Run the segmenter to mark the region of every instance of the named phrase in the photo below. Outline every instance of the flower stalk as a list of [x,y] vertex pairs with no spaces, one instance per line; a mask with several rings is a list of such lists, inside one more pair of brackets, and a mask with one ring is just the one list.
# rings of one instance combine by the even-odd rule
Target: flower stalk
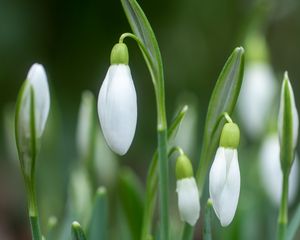
[[16,143],[22,172],[25,184],[28,203],[28,211],[31,227],[33,240],[38,240],[42,239],[39,223],[39,218],[36,195],[35,189],[36,185],[35,172],[36,160],[40,145],[40,140],[43,134],[48,116],[50,107],[50,97],[46,74],[42,65],[38,64],[34,64],[29,71],[26,79],[19,93],[16,107],[15,122],[15,127]]
[[283,176],[281,201],[280,206],[278,220],[278,225],[277,240],[284,240],[286,235],[286,231],[288,220],[288,198],[289,180],[289,176],[293,162],[295,158],[295,149],[297,144],[298,136],[298,125],[299,127],[298,113],[296,108],[293,90],[288,76],[287,72],[285,72],[283,81],[282,85],[281,94],[278,122],[278,127],[280,146],[280,158],[281,168]]

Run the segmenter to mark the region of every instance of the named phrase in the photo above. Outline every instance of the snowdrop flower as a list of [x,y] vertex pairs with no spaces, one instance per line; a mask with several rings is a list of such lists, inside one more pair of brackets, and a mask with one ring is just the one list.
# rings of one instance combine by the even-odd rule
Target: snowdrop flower
[[26,175],[30,176],[32,169],[34,169],[34,164],[38,148],[38,142],[44,131],[50,108],[50,96],[46,73],[42,65],[36,63],[31,66],[26,79],[20,91],[17,102],[15,127],[16,131],[16,139],[19,156],[21,162],[21,166]]
[[190,161],[185,154],[181,154],[176,161],[176,172],[177,184],[176,191],[178,195],[178,206],[181,220],[193,226],[195,225],[199,217],[200,211],[200,204],[198,188],[194,177],[193,176],[193,169]]
[[100,122],[105,139],[110,148],[116,153],[123,156],[128,150],[133,140],[135,132],[137,120],[137,104],[136,93],[128,63],[128,53],[127,46],[123,43],[118,43],[113,48],[111,54],[111,65],[109,68],[100,90],[98,100],[98,111]]
[[255,139],[261,136],[261,135],[265,129],[269,117],[272,104],[276,91],[277,87],[276,80],[270,65],[266,63],[260,62],[252,62],[246,66],[245,70],[244,79],[237,107],[238,107],[238,112],[241,119],[244,127],[247,133],[251,138]]
[[220,146],[217,151],[215,158],[210,171],[209,178],[209,190],[215,212],[220,221],[222,226],[224,227],[229,225],[233,219],[237,206],[239,197],[240,189],[240,171],[239,169],[237,148],[239,144],[239,137],[240,135],[238,126],[234,123],[230,122],[225,124],[222,131],[220,142]]
[[[267,194],[270,199],[276,206],[280,205],[282,189],[282,181],[283,175],[281,170],[280,161],[280,149],[279,142],[277,134],[272,134],[265,139],[261,148],[259,156],[260,169],[260,173],[262,181],[263,186]],[[289,184],[288,199],[290,205],[295,199],[298,187],[298,179],[299,169],[298,171],[299,166],[297,156],[292,165],[291,170],[289,177]]]

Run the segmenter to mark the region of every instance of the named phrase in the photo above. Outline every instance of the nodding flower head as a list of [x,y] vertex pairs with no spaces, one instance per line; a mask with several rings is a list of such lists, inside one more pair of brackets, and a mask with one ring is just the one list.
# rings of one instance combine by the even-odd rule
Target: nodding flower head
[[176,163],[176,170],[177,186],[176,190],[178,195],[178,206],[181,220],[188,223],[193,226],[195,225],[199,217],[200,211],[200,203],[199,194],[197,186],[195,179],[193,175],[193,169],[189,159],[183,154],[177,158]]
[[238,126],[234,123],[226,123],[222,131],[220,142],[220,146],[217,151],[210,171],[209,178],[209,190],[215,212],[220,221],[222,226],[226,226],[230,224],[234,217],[238,202],[240,190],[240,173],[239,169],[237,148],[239,144],[239,130]]
[[128,51],[126,45],[123,43],[118,43],[113,48],[111,54],[111,65],[109,68],[100,90],[98,100],[98,111],[100,122],[105,139],[110,148],[116,153],[123,156],[128,150],[133,140],[135,132],[137,120],[137,100],[136,93],[128,63]]

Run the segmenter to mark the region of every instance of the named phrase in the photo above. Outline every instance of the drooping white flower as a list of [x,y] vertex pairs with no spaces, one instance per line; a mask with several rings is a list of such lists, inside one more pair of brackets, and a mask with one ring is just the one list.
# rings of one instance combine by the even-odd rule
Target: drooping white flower
[[238,112],[243,124],[243,126],[249,136],[255,139],[261,136],[265,129],[270,115],[270,109],[272,109],[273,100],[276,92],[277,86],[275,77],[270,65],[266,63],[258,62],[246,64],[243,84],[241,90],[237,107]]
[[200,213],[200,204],[199,193],[197,185],[194,177],[193,176],[193,170],[191,162],[185,154],[181,154],[176,161],[176,176],[177,180],[176,187],[176,191],[178,195],[178,207],[181,220],[188,223],[193,226],[195,225],[199,217]]
[[124,155],[128,150],[133,140],[135,132],[137,120],[137,104],[136,93],[128,63],[127,45],[119,43],[113,48],[111,58],[112,65],[109,68],[99,93],[98,102],[98,112],[103,134],[110,148],[119,155]]
[[209,178],[209,188],[210,196],[212,200],[214,210],[220,221],[222,226],[228,226],[232,221],[236,211],[239,197],[240,189],[240,173],[238,161],[238,157],[237,150],[223,147],[219,147],[216,154],[215,158],[210,171]]
[[200,205],[199,194],[195,179],[194,177],[189,177],[191,178],[185,178],[177,180],[177,184],[176,191],[178,195],[178,206],[181,220],[186,222],[193,226],[195,225],[199,217],[200,211]]
[[237,148],[239,144],[239,139],[240,135],[238,126],[234,123],[230,122],[225,124],[223,128],[220,140],[220,146],[217,150],[210,172],[209,177],[209,187],[210,197],[212,201],[215,212],[221,223],[222,227],[228,226],[232,221],[236,211],[239,197],[240,189],[240,171],[239,169]]
[[25,82],[19,94],[16,112],[16,138],[19,155],[21,162],[26,173],[30,174],[32,166],[32,157],[35,157],[38,147],[36,146],[44,131],[50,108],[50,96],[46,73],[42,65],[37,63],[32,65],[29,71]]
[[113,151],[120,155],[124,155],[128,150],[132,142],[135,133],[137,118],[137,105],[136,94],[130,71],[129,66],[122,64],[117,65],[111,65],[108,71],[100,90],[98,101],[98,111],[101,125],[104,136],[108,144]]
[[[280,205],[282,189],[282,181],[283,175],[281,170],[280,161],[280,149],[278,137],[276,134],[272,134],[265,139],[261,148],[259,156],[260,168],[260,173],[263,186],[268,196],[274,205],[278,206]],[[290,205],[295,199],[298,187],[298,180],[299,168],[298,160],[297,156],[292,165],[289,177],[289,182],[288,201]]]

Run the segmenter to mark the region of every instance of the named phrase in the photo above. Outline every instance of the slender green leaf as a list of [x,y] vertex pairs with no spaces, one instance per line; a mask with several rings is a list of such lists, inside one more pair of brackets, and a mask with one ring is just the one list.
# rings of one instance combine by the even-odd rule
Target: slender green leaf
[[91,221],[90,221],[87,234],[88,234],[88,239],[91,240],[104,240],[108,239],[107,231],[108,227],[108,203],[107,192],[105,188],[101,187],[97,190],[96,194],[92,211]]
[[86,237],[84,232],[82,228],[79,223],[75,221],[75,222],[72,223],[72,240],[86,240]]
[[132,237],[133,240],[139,240],[140,238],[142,224],[143,208],[143,194],[142,187],[140,181],[131,169],[124,169],[119,173],[118,190],[119,196],[124,213],[127,220]]
[[[148,172],[146,186],[146,194],[145,207],[143,217],[143,224],[141,240],[147,240],[149,235],[151,232],[151,228],[153,215],[156,201],[158,182],[158,177],[157,173],[158,171],[157,167],[158,163],[158,158],[157,151],[156,151],[153,156]],[[177,131],[180,126],[180,125],[183,120],[188,109],[188,105],[186,105],[178,112],[173,121],[168,129],[167,138],[168,136],[168,141],[175,137]]]

